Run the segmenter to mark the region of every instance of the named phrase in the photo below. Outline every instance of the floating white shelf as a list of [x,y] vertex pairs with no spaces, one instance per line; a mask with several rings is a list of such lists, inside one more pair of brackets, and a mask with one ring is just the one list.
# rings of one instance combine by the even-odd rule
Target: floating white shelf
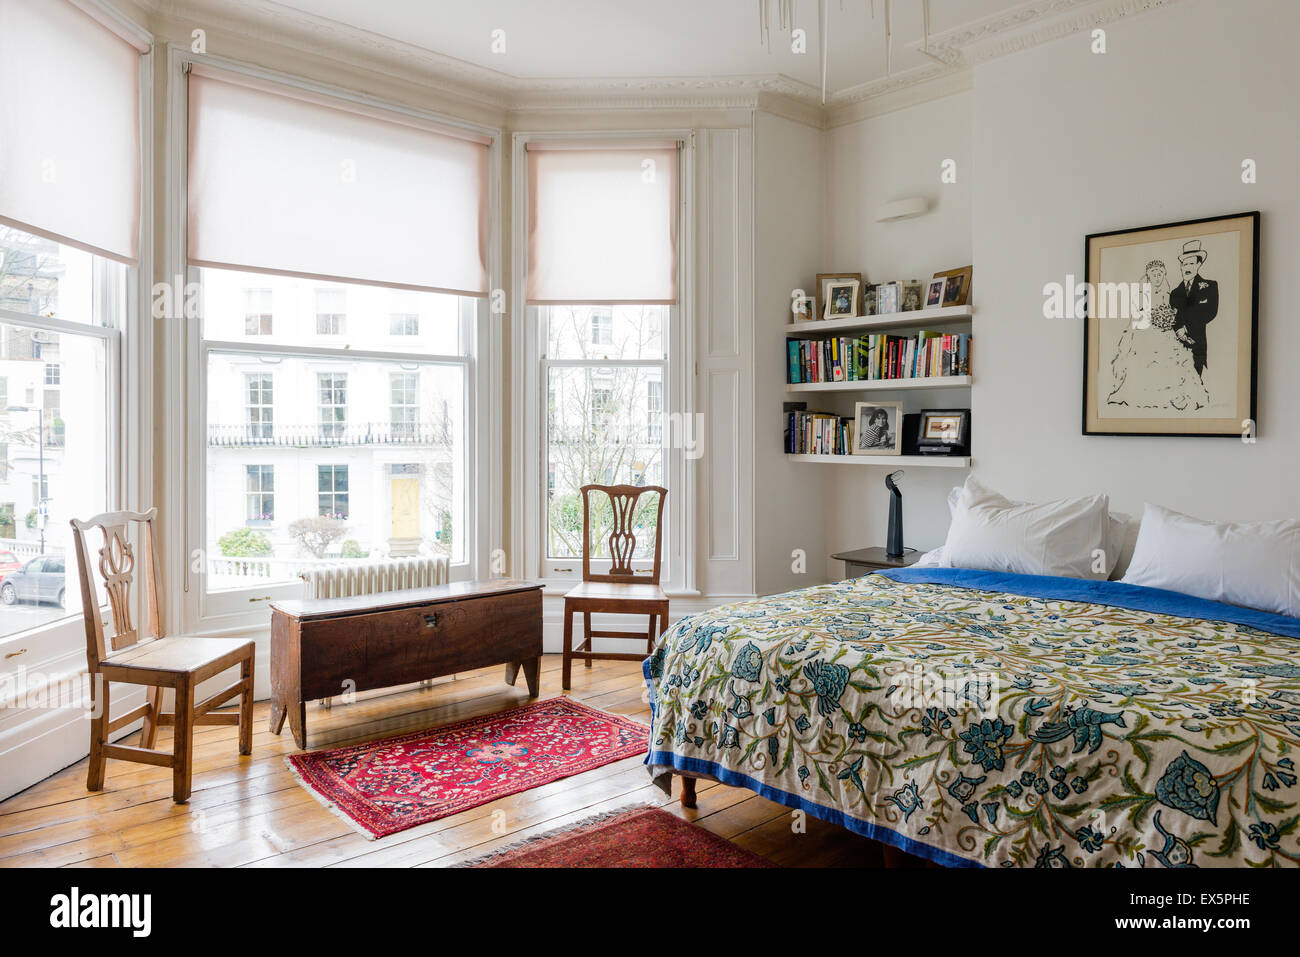
[[787,384],[787,392],[886,391],[921,389],[965,388],[971,387],[972,376],[944,376],[942,377],[930,377],[845,381]]
[[805,462],[814,462],[820,464],[848,464],[869,466],[963,468],[969,468],[971,464],[971,457],[946,456],[883,456],[815,454],[794,454],[786,453],[786,458],[792,461]]
[[873,316],[793,322],[785,326],[787,333],[803,336],[818,336],[840,332],[881,329],[972,320],[974,307],[966,305],[917,310]]

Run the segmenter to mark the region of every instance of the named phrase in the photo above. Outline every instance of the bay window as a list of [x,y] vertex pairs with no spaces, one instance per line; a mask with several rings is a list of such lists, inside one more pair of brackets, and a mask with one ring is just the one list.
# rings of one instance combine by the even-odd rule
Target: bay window
[[[190,540],[199,550],[196,617],[235,614],[268,596],[301,594],[300,574],[319,563],[358,562],[421,554],[447,558],[453,578],[472,578],[487,559],[472,491],[483,459],[484,375],[476,359],[487,323],[486,225],[488,137],[297,83],[207,65],[203,56],[181,55],[188,84],[188,279],[200,288],[197,377],[202,384],[195,456],[205,481],[191,518]],[[229,534],[256,516],[258,537]],[[242,389],[243,405],[229,400]]]
[[[582,485],[660,485],[670,489],[663,519],[664,583],[686,589],[684,504],[686,466],[681,450],[670,447],[668,417],[685,409],[684,336],[678,300],[677,236],[682,213],[679,185],[681,160],[678,142],[611,139],[594,142],[526,138],[515,160],[526,164],[526,224],[525,395],[538,395],[537,403],[525,401],[526,546],[528,555],[525,574],[560,580],[580,578],[582,551]],[[658,501],[643,495],[633,520],[637,538],[633,567],[646,567],[652,562]],[[613,515],[606,499],[593,498],[592,547],[597,570],[608,560],[607,541]]]

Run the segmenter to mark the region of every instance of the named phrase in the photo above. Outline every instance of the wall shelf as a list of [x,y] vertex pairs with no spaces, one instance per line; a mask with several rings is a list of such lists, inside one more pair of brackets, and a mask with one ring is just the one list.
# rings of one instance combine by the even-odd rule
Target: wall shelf
[[949,322],[970,321],[973,316],[973,307],[968,305],[909,311],[864,317],[794,322],[785,325],[786,333],[798,336],[822,336],[839,332],[866,331]]
[[972,383],[972,376],[952,376],[845,381],[787,384],[786,392],[834,392],[891,391],[921,389],[936,389],[969,388]]
[[797,454],[785,453],[788,460],[800,462],[812,462],[820,464],[844,464],[866,466],[963,468],[969,468],[971,464],[971,457],[950,456],[883,456],[818,454]]

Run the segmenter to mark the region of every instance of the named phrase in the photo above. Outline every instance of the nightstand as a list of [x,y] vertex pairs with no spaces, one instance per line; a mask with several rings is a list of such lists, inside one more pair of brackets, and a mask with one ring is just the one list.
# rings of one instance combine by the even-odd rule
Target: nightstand
[[915,563],[922,556],[919,550],[907,548],[902,558],[891,558],[886,555],[886,549],[882,547],[872,547],[832,554],[831,558],[845,561],[845,577],[850,578],[863,576],[877,570],[907,567]]

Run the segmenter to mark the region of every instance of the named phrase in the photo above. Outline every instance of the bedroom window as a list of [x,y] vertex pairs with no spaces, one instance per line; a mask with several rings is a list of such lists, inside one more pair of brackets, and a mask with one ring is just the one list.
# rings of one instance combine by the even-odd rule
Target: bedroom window
[[[680,451],[668,448],[667,418],[681,389],[674,354],[680,342],[676,250],[679,151],[676,143],[611,141],[609,147],[530,141],[526,144],[530,219],[528,226],[527,325],[536,376],[529,391],[538,396],[535,485],[530,551],[536,562],[525,573],[562,579],[580,577],[583,521],[580,488],[588,484],[663,485],[671,490],[663,521],[665,581],[680,569],[685,530],[674,506],[685,485]],[[639,565],[652,557],[656,501],[643,498],[634,562]],[[593,514],[593,558],[607,560],[605,538],[612,516]]]
[[[6,0],[0,7],[0,88],[5,91],[0,120],[0,375],[5,380],[0,415],[7,465],[0,476],[0,542],[6,566],[0,573],[0,673],[19,667],[76,666],[78,646],[84,654],[85,637],[69,521],[127,505],[127,490],[137,479],[123,426],[138,393],[138,379],[126,375],[140,308],[142,194],[141,108],[149,99],[146,84],[149,37],[109,18],[97,20],[68,0]],[[61,749],[51,734],[38,747]]]
[[[476,577],[475,511],[471,507],[480,418],[476,404],[477,340],[486,315],[486,276],[481,235],[488,139],[327,95],[300,96],[270,81],[228,72],[195,60],[188,74],[189,271],[201,289],[199,367],[205,386],[205,427],[193,474],[206,480],[200,525],[190,533],[203,546],[197,616],[251,612],[250,600],[300,594],[300,573],[320,562],[370,562],[388,557],[394,540],[403,552],[446,556],[454,579]],[[265,515],[256,562],[236,561],[221,545],[255,515]],[[271,206],[283,213],[278,230],[249,231],[246,222]],[[346,157],[358,172],[349,182],[329,157]],[[235,383],[245,384],[245,409],[226,402]],[[270,128],[283,134],[269,139],[256,131]],[[301,156],[322,157],[315,166]]]

